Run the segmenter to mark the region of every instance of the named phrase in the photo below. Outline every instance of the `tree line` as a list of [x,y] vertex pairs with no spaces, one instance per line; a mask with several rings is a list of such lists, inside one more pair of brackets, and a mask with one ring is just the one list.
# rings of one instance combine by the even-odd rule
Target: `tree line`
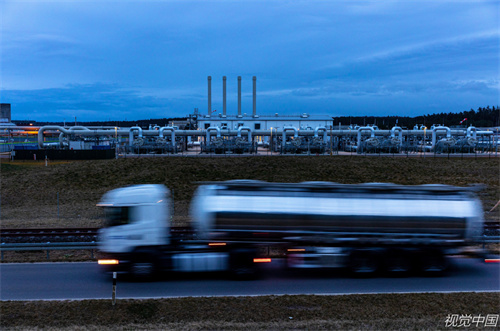
[[398,126],[412,129],[416,124],[425,126],[429,128],[434,124],[439,124],[450,127],[463,127],[467,126],[484,127],[491,127],[500,126],[500,107],[496,106],[479,107],[476,111],[472,108],[468,111],[464,111],[457,113],[438,113],[418,116],[414,117],[402,116],[346,116],[334,117],[334,125],[338,125],[339,121],[343,125],[357,125],[364,126],[370,124],[375,124],[381,129],[389,129],[397,125]]
[[[450,127],[464,127],[468,126],[483,127],[491,127],[500,126],[500,106],[488,107],[480,107],[476,110],[472,109],[456,113],[440,113],[424,115],[414,117],[404,116],[347,116],[333,117],[334,122],[334,126],[340,123],[344,126],[347,125],[356,125],[365,126],[369,124],[375,124],[381,129],[389,129],[397,125],[406,129],[412,129],[416,124],[425,126],[429,128],[434,124],[438,124]],[[126,127],[139,126],[147,129],[149,125],[168,126],[173,124],[177,126],[181,129],[195,129],[196,125],[192,118],[183,118],[177,117],[175,118],[149,119],[126,121],[98,121],[78,122],[77,125],[88,126],[107,126]],[[37,126],[50,125],[64,125],[60,122],[13,121],[16,125],[33,125]],[[69,125],[74,125],[68,122]]]

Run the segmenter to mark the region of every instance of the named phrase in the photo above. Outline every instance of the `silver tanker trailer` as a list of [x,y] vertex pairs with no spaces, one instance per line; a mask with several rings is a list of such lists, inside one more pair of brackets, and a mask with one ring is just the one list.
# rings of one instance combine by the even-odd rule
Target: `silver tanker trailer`
[[[138,276],[165,269],[173,271],[230,271],[237,276],[254,276],[258,265],[276,258],[285,262],[288,268],[322,268],[345,267],[355,274],[372,274],[380,270],[401,276],[412,270],[439,274],[447,268],[447,255],[456,253],[459,248],[479,241],[483,230],[483,210],[473,188],[433,185],[406,186],[393,184],[373,183],[350,185],[326,182],[274,183],[246,180],[202,184],[197,190],[191,203],[192,233],[188,236],[179,237],[180,230],[170,227],[170,200],[168,190],[162,185],[139,185],[114,190],[105,195],[100,205],[106,208],[109,225],[102,229],[100,235],[100,249],[111,258],[101,261],[111,268],[129,271]],[[269,256],[269,247],[275,248],[274,256]]]

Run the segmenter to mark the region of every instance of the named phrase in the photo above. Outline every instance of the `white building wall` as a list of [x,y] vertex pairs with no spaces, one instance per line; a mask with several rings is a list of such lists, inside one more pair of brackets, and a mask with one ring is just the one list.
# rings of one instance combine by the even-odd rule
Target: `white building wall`
[[283,129],[285,127],[295,127],[299,129],[309,129],[313,130],[317,127],[325,127],[329,129],[332,124],[332,119],[314,119],[280,118],[275,119],[257,118],[253,119],[243,118],[239,119],[227,118],[205,118],[198,120],[199,129],[206,129],[206,127],[217,127],[221,128],[227,125],[227,129],[234,130],[241,126],[249,127],[253,130],[256,130],[256,124],[260,124],[260,128],[257,128],[257,130]]

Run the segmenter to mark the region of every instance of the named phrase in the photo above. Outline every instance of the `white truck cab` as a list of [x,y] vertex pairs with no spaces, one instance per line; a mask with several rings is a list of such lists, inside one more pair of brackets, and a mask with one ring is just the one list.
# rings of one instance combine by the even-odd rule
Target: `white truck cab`
[[99,233],[100,249],[103,252],[122,253],[131,253],[136,247],[151,247],[169,244],[170,198],[169,190],[164,185],[137,185],[113,190],[105,194],[98,206],[103,207],[105,215],[105,227],[101,229]]

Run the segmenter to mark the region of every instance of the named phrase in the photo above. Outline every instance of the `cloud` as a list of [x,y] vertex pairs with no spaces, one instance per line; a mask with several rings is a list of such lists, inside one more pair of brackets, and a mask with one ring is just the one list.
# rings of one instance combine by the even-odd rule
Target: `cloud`
[[379,97],[404,96],[410,97],[419,96],[424,99],[428,94],[450,93],[460,93],[469,92],[478,95],[494,96],[500,94],[500,80],[452,80],[448,81],[444,80],[429,82],[410,81],[380,82],[378,84],[371,81],[348,81],[331,79],[319,82],[316,86],[271,90],[265,91],[259,94],[269,98],[288,97],[309,99],[349,98],[363,96]]
[[22,114],[26,119],[39,120],[57,120],[70,119],[76,116],[81,120],[93,120],[124,119],[158,118],[179,116],[175,107],[181,98],[169,98],[153,96],[136,89],[125,88],[112,84],[72,84],[62,88],[56,88],[29,90],[2,90],[2,100],[9,100],[12,104],[14,118],[20,118],[18,114]]
[[467,36],[442,40],[436,40],[424,43],[415,44],[393,48],[349,60],[316,70],[316,75],[324,77],[343,77],[347,79],[362,79],[367,80],[375,78],[391,78],[395,76],[400,76],[410,80],[413,75],[421,76],[423,74],[428,75],[444,73],[448,75],[466,72],[483,73],[490,75],[494,73],[498,74],[498,55],[500,51],[500,31],[489,31]]
[[398,107],[397,102],[405,103],[407,112],[420,111],[422,105],[435,104],[459,110],[483,106],[499,100],[499,69],[500,39],[497,2],[430,2],[372,1],[352,2],[298,1],[182,1],[124,2],[119,6],[110,2],[8,2],[0,3],[2,87],[2,102],[12,102],[13,113],[28,118],[71,117],[73,113],[95,119],[179,116],[188,114],[195,107],[206,113],[206,76],[212,75],[212,109],[221,109],[221,76],[227,76],[228,113],[236,109],[236,76],[243,76],[243,109],[251,109],[251,76],[258,76],[258,112],[262,113],[343,112],[380,108],[385,111],[390,107]]

